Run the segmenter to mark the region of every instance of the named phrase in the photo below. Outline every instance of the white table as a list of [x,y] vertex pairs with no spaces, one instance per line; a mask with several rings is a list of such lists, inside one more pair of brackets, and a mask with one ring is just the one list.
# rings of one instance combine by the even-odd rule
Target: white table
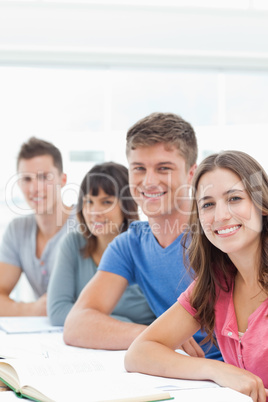
[[[0,329],[0,357],[15,357],[26,360],[30,357],[39,357],[56,359],[68,358],[69,362],[75,359],[85,359],[94,361],[99,359],[104,362],[111,365],[110,373],[109,377],[116,373],[125,373],[124,364],[124,351],[103,351],[72,347],[66,345],[63,341],[62,332],[52,332],[7,334]],[[182,380],[171,380],[150,376],[149,380],[155,381],[159,387],[164,385],[164,391],[168,391],[175,401],[182,402],[203,402],[252,402],[251,398],[228,388],[214,387],[213,383],[188,381]],[[11,391],[0,392],[0,401],[18,401],[18,397]],[[179,389],[174,390],[174,383],[171,381],[175,381]],[[107,371],[103,375],[103,383],[108,372]],[[198,388],[187,388],[194,386]],[[206,388],[201,387],[206,384]],[[83,402],[83,400],[79,398],[79,401]],[[1,324],[1,316],[0,318],[0,326]],[[91,400],[87,398],[85,401]],[[70,383],[69,387],[73,386]]]

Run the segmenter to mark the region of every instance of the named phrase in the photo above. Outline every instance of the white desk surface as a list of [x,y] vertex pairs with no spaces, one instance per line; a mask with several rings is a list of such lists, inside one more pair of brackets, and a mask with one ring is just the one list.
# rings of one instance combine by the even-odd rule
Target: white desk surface
[[[63,341],[61,332],[24,333],[22,334],[7,334],[0,329],[0,357],[16,357],[25,358],[31,356],[46,357],[61,358],[61,356],[70,357],[83,355],[83,359],[92,357],[93,360],[100,353],[104,356],[110,356],[112,352],[114,357],[113,362],[113,370],[124,371],[123,360],[124,351],[119,352],[103,351],[94,350],[72,347],[65,345]],[[187,381],[180,380],[176,380],[178,384],[181,384],[184,389],[174,390],[169,390],[171,396],[174,397],[174,402],[194,402],[198,401],[211,402],[252,402],[251,398],[228,388],[213,387],[185,389]],[[18,399],[12,391],[0,392],[0,402],[9,401],[18,401]],[[161,383],[162,379],[154,378]],[[1,324],[1,316],[0,318],[0,326]]]
[[[182,390],[181,391],[171,392],[170,393],[174,398],[170,402],[174,401],[175,402],[252,402],[251,398],[236,392],[227,388],[220,388],[222,389],[214,388],[209,389]],[[0,392],[0,401],[3,402],[14,401],[18,402],[19,400],[15,393],[11,391],[5,392]],[[78,398],[79,402],[83,402],[83,400],[79,398],[79,391],[78,394]],[[91,402],[88,399],[84,402]],[[26,401],[28,399],[22,399]],[[70,400],[65,402],[71,402]]]

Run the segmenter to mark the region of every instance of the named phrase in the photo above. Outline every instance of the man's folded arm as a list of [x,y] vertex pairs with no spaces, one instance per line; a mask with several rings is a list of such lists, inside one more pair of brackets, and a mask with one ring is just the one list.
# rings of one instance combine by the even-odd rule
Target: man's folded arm
[[64,340],[66,344],[74,346],[97,349],[105,349],[118,350],[127,349],[138,334],[142,332],[146,327],[145,325],[121,321],[111,317],[110,315],[120,299],[128,285],[128,281],[122,276],[108,272],[102,271],[98,271],[85,287],[67,317],[64,326]]

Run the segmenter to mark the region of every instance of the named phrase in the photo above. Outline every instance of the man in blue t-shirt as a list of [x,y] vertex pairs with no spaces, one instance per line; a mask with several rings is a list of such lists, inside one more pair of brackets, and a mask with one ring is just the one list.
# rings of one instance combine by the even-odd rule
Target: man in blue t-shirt
[[[84,289],[65,322],[64,339],[67,344],[83,347],[103,349],[127,349],[131,343],[146,327],[136,324],[119,322],[109,316],[129,283],[138,283],[143,291],[153,312],[158,316],[175,303],[178,297],[190,284],[191,278],[183,265],[183,250],[181,239],[189,218],[191,181],[196,168],[197,150],[197,143],[194,131],[190,124],[177,115],[169,113],[154,113],[137,122],[127,133],[127,156],[129,164],[129,182],[132,196],[148,218],[148,222],[134,222],[127,231],[112,241],[103,256],[97,273]],[[181,346],[187,353],[197,356],[204,356],[204,352],[198,344],[206,335],[199,332]],[[212,347],[206,355],[211,358],[222,359],[218,348]]]

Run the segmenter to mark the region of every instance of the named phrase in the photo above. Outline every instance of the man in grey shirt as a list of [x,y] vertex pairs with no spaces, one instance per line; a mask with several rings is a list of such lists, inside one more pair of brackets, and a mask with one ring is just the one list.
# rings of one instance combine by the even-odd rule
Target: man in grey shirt
[[[8,226],[4,234],[0,250],[0,316],[38,316],[47,315],[46,303],[47,299],[46,294],[48,282],[56,255],[58,242],[65,234],[76,226],[75,209],[64,205],[61,195],[61,189],[66,183],[66,175],[63,171],[61,151],[50,143],[33,137],[21,146],[17,159],[18,183],[26,201],[32,210],[32,214],[15,218]],[[36,296],[36,301],[27,303],[15,301],[10,298],[10,294],[19,280],[22,272],[24,272]]]

